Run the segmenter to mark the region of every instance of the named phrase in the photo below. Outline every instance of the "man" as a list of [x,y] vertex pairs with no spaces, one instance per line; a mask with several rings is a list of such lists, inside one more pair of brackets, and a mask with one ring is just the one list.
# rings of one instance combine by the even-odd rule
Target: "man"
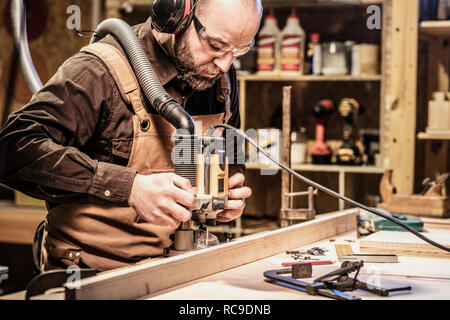
[[[87,52],[81,52],[67,60],[52,78],[32,99],[24,108],[10,115],[8,122],[0,136],[0,181],[32,196],[46,200],[49,207],[42,250],[42,271],[74,264],[99,270],[106,270],[134,263],[146,258],[160,254],[169,244],[169,236],[181,223],[190,220],[191,213],[186,207],[193,206],[196,194],[188,180],[170,172],[171,164],[161,164],[160,155],[168,141],[167,137],[154,130],[166,126],[146,99],[141,100],[153,123],[149,132],[143,132],[135,125],[135,107],[125,103],[110,71],[99,58]],[[260,0],[197,0],[193,22],[181,34],[169,35],[157,32],[152,26],[151,19],[134,29],[164,89],[191,115],[199,117],[200,121],[211,115],[219,115],[227,111],[226,105],[216,97],[226,79],[230,83],[228,124],[240,127],[236,76],[232,64],[236,53],[250,46],[259,27],[262,11]],[[244,165],[232,163],[230,170],[228,206],[217,217],[218,222],[228,222],[240,216],[252,190],[244,186]],[[121,50],[120,46],[112,36],[106,36],[101,42]]]

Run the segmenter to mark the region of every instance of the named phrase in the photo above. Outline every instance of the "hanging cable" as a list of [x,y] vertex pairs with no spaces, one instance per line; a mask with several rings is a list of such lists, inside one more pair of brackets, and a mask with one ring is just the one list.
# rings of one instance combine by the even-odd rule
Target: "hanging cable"
[[[428,238],[422,234],[418,232],[409,226],[396,219],[390,215],[383,212],[375,208],[369,207],[338,193],[315,182],[301,175],[279,161],[273,158],[266,152],[255,142],[243,132],[236,128],[226,124],[221,124],[217,125],[211,126],[212,129],[223,128],[232,130],[240,136],[244,138],[251,144],[260,152],[281,168],[287,171],[295,177],[305,183],[330,195],[337,198],[342,200],[352,205],[367,211],[391,221],[407,230],[412,233],[416,236],[432,245],[445,251],[450,252],[450,248],[440,244]],[[208,131],[208,135],[209,133],[212,131]]]

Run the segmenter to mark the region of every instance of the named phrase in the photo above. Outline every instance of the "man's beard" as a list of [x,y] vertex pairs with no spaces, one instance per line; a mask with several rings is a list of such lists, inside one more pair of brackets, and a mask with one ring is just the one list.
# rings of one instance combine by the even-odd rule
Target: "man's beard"
[[[174,49],[176,66],[179,72],[178,77],[183,80],[187,82],[189,86],[196,90],[204,90],[213,86],[216,80],[221,76],[220,72],[218,73],[217,67],[212,62],[207,64],[201,65],[195,65],[192,51],[190,49],[187,45],[182,36],[175,39]],[[215,78],[208,78],[201,75],[205,73],[210,74],[214,74],[219,73]]]

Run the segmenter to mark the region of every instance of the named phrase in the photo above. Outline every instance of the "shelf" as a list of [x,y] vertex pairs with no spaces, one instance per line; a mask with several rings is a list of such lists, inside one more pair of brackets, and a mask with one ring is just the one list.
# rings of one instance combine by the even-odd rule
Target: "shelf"
[[[333,172],[340,173],[338,172],[351,173],[356,173],[379,174],[383,174],[385,170],[384,168],[372,166],[352,166],[330,165],[326,165],[304,164],[298,164],[296,165],[292,165],[292,169],[299,171],[322,172]],[[272,169],[277,169],[276,166],[263,165],[256,163],[246,163],[246,168],[249,170]]]
[[295,7],[299,8],[316,7],[329,7],[333,8],[345,6],[365,6],[373,4],[382,4],[384,0],[340,0],[342,1],[336,0],[332,1],[320,0],[303,1],[285,0],[263,0],[263,5],[265,9],[269,8],[286,7]]
[[430,133],[422,132],[417,135],[417,136],[419,140],[450,140],[450,132],[446,133]]
[[321,81],[325,82],[330,81],[330,82],[335,81],[381,81],[381,75],[373,75],[355,76],[347,75],[325,76],[303,75],[281,75],[283,74],[265,75],[256,74],[242,75],[242,74],[237,77],[239,81],[302,81],[306,82],[311,81],[319,82]]
[[440,21],[422,21],[420,24],[420,32],[425,35],[443,37],[450,37],[450,20],[444,20]]

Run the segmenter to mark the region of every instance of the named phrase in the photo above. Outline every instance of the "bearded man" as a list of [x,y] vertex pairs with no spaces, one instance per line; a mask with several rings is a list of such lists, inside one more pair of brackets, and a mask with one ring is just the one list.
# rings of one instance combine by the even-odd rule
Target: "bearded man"
[[[192,217],[188,208],[195,203],[195,191],[188,180],[173,173],[173,165],[165,155],[170,148],[173,129],[155,110],[142,93],[138,104],[143,106],[150,123],[147,128],[140,128],[134,120],[137,116],[137,109],[125,99],[110,69],[103,60],[88,50],[83,50],[67,60],[26,106],[11,114],[0,136],[0,181],[13,188],[46,201],[49,213],[45,221],[45,229],[42,244],[41,271],[76,265],[101,271],[129,265],[160,254],[171,244],[170,236],[179,225]],[[236,75],[232,65],[234,58],[246,53],[253,44],[261,20],[262,8],[260,0],[181,0],[183,4],[183,28],[178,28],[172,33],[165,33],[158,16],[153,16],[146,22],[133,28],[160,82],[173,99],[177,102],[206,129],[213,123],[225,123],[240,128],[239,99]],[[251,195],[251,190],[244,186],[245,168],[243,164],[231,163],[229,170],[229,204],[217,216],[218,222],[229,222],[242,214],[246,199]],[[98,42],[113,47],[124,54],[121,46],[114,36],[109,35]],[[172,5],[180,1],[158,0],[159,4]]]

